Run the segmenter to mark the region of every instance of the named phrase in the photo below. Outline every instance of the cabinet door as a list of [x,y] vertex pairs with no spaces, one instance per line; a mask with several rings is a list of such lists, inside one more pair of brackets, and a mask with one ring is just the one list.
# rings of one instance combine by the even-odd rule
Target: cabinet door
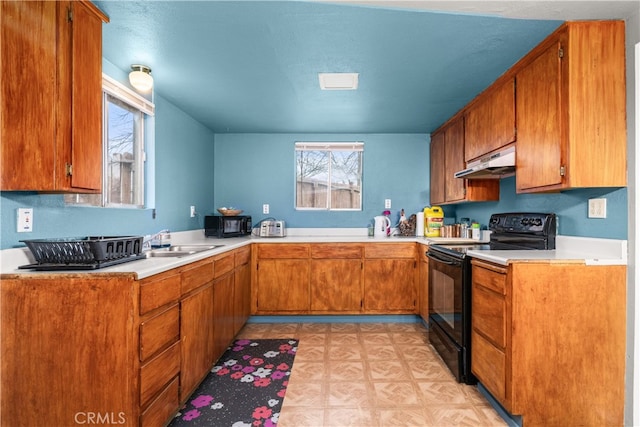
[[226,348],[230,343],[235,335],[233,327],[233,316],[234,306],[233,302],[234,294],[234,274],[230,273],[214,281],[213,310],[213,337],[211,365],[224,353]]
[[441,204],[446,201],[445,192],[445,136],[444,132],[439,132],[432,135],[430,146],[430,201],[432,205]]
[[359,312],[361,308],[362,283],[361,279],[362,271],[362,261],[358,259],[313,259],[311,263],[311,311],[345,312]]
[[367,259],[364,266],[364,310],[370,312],[388,311],[415,312],[416,304],[416,261],[412,259]]
[[447,202],[464,200],[465,196],[465,184],[466,180],[462,179],[454,178],[454,173],[465,168],[464,153],[465,142],[464,137],[464,119],[460,118],[451,123],[445,130],[445,143],[444,156],[445,170],[444,174],[445,190],[445,199]]
[[560,123],[560,73],[561,61],[559,54],[560,44],[556,43],[546,50],[537,58],[517,74],[517,112],[518,134],[516,166],[516,191],[527,190],[533,188],[562,184],[563,178],[561,173],[562,159],[562,137]]
[[234,336],[242,329],[250,315],[251,305],[251,268],[249,262],[236,268],[235,273],[233,302],[234,300],[233,327],[233,334]]
[[208,285],[201,290],[181,300],[181,348],[182,354],[180,375],[181,381],[180,393],[182,402],[189,396],[211,368],[212,360],[212,346],[211,341],[213,334],[213,285]]
[[0,109],[1,118],[0,122],[2,147],[0,189],[5,190],[52,190],[54,181],[55,142],[56,128],[55,116],[56,84],[56,16],[57,6],[56,2],[40,1],[2,1],[0,5],[1,11],[0,16],[1,28],[0,47],[2,75],[0,80],[2,105]]
[[257,273],[257,309],[262,312],[267,311],[290,311],[305,312],[309,310],[309,278],[310,268],[308,259],[264,259],[259,261]]
[[467,162],[482,156],[509,144],[516,140],[515,83],[515,79],[512,78],[498,86],[492,87],[489,92],[479,95],[478,101],[471,106],[466,115],[465,132],[465,158]]
[[70,188],[101,191],[102,175],[102,27],[102,21],[95,13],[91,5],[79,2],[72,2],[73,20],[71,24],[71,69],[63,75],[70,76],[71,84],[71,120],[70,139],[71,155],[70,160],[72,167]]

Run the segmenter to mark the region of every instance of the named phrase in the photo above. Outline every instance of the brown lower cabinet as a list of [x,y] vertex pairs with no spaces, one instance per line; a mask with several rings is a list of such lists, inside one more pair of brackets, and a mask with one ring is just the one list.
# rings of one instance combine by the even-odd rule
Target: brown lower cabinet
[[502,266],[478,260],[472,260],[472,371],[486,388],[511,414],[521,416],[524,427],[537,426],[581,425],[590,426],[623,425],[625,368],[626,266],[589,266],[577,263],[527,262]]
[[114,274],[104,273],[23,274],[2,276],[0,305],[2,325],[0,386],[2,390],[0,425],[9,427],[50,425],[71,426],[103,420],[103,424],[116,424],[126,426],[160,427],[166,424],[205,376],[249,316],[249,303],[251,246],[247,246],[229,252],[139,280],[131,273]]
[[315,243],[311,244],[275,243],[256,244],[256,271],[252,301],[252,311],[257,314],[417,314],[417,287],[418,273],[415,243],[400,243],[392,242],[372,243]]

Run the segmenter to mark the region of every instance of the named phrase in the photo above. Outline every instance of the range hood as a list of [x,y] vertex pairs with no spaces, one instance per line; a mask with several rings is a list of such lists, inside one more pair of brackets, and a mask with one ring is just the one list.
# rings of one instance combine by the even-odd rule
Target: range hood
[[454,173],[454,178],[473,179],[498,179],[515,174],[515,147],[512,146],[504,150],[487,156],[475,161],[468,163],[466,169]]

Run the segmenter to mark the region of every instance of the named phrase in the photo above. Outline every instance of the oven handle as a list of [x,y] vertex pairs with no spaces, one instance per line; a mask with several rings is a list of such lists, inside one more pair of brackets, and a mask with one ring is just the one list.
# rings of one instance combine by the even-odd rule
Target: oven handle
[[454,266],[458,266],[462,265],[462,262],[458,261],[450,261],[452,260],[442,258],[435,254],[428,252],[426,252],[426,256],[431,259],[438,262],[448,265]]

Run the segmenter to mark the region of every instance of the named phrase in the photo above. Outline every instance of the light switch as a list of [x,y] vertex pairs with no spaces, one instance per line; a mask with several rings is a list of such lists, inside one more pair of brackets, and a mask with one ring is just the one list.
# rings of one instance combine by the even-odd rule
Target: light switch
[[17,213],[17,232],[33,232],[33,208],[18,208]]

